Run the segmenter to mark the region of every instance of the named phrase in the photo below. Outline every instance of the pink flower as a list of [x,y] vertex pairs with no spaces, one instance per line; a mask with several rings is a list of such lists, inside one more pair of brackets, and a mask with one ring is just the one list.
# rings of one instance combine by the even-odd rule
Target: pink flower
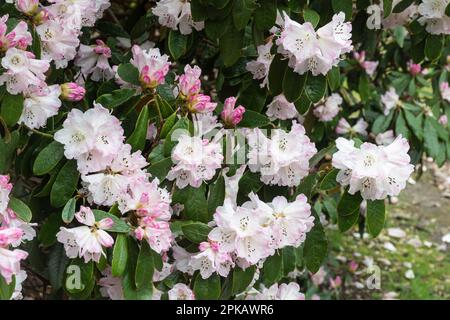
[[230,97],[225,100],[223,111],[221,113],[221,117],[225,124],[228,126],[234,127],[242,121],[244,113],[246,111],[244,107],[240,105],[241,106],[235,107],[235,106],[237,99],[234,97]]
[[358,268],[359,267],[358,263],[352,260],[352,261],[349,262],[348,266],[350,271],[354,273]]
[[411,60],[407,63],[407,67],[409,72],[412,76],[415,76],[421,73],[422,72],[422,68],[420,64],[416,64]]
[[217,107],[217,103],[211,102],[211,97],[207,95],[202,94],[198,93],[200,94],[195,94],[194,96],[190,96],[188,103],[188,107],[191,112],[196,113],[208,113],[213,112],[216,108]]
[[151,248],[155,251],[160,254],[170,249],[171,244],[174,239],[168,222],[155,220],[153,217],[145,217],[140,219],[140,223],[139,227],[135,231],[135,235],[137,239],[141,241],[145,239]]
[[368,123],[363,120],[365,119],[360,118],[354,126],[352,127],[349,123],[345,118],[341,118],[338,123],[338,125],[336,129],[336,133],[341,135],[345,135],[348,134],[352,136],[359,134],[365,136],[367,136],[368,132],[367,134]]
[[193,96],[197,95],[201,89],[201,80],[199,79],[201,75],[201,69],[197,66],[191,67],[190,65],[186,65],[184,70],[184,74],[180,76],[178,80],[181,97],[188,100]]
[[155,48],[146,50],[142,50],[139,46],[135,45],[132,49],[133,57],[131,63],[139,70],[140,74],[140,80],[143,87],[152,89],[163,83],[168,72],[170,67],[170,63],[167,55],[161,55],[159,49]]
[[7,23],[9,16],[5,15],[0,18],[0,51],[6,51],[11,48],[17,48],[22,50],[26,50],[26,49],[32,42],[32,37],[28,30],[28,26],[26,22],[20,21],[17,25],[11,32],[7,33]]
[[322,122],[327,122],[333,120],[335,116],[339,113],[339,108],[343,101],[342,97],[339,94],[335,93],[328,97],[324,103],[319,105],[315,108],[313,112],[316,117]]
[[286,120],[295,118],[298,114],[294,103],[289,102],[284,95],[285,94],[280,94],[274,98],[272,102],[268,106],[266,114],[271,120],[279,119],[282,120]]
[[75,65],[81,68],[81,73],[86,77],[90,75],[93,81],[106,81],[114,78],[115,73],[109,63],[108,59],[111,58],[111,50],[102,40],[97,40],[95,45],[91,46],[81,45],[79,49],[78,54],[75,60]]
[[84,87],[80,86],[76,83],[72,82],[68,83],[66,83],[61,85],[61,98],[67,101],[71,101],[76,102],[83,100],[86,93],[86,91]]
[[113,246],[114,240],[105,230],[109,229],[114,225],[114,221],[110,218],[105,218],[97,222],[95,218],[94,214],[90,208],[82,206],[75,216],[79,223],[85,225],[69,229],[62,227],[56,236],[58,241],[64,245],[68,258],[83,257],[86,263],[92,260],[96,262],[99,262],[101,255],[106,256],[103,250],[103,247],[109,248]]
[[354,57],[358,62],[360,65],[366,72],[369,76],[373,76],[379,63],[378,61],[366,61],[366,52],[364,51],[359,52],[361,53],[356,52],[354,53]]
[[7,284],[11,283],[13,275],[17,275],[21,272],[20,265],[20,261],[26,259],[28,255],[25,251],[19,250],[9,250],[8,247],[12,244],[20,241],[24,233],[20,228],[10,228],[0,227],[0,274],[5,280]]
[[11,183],[9,183],[9,176],[5,175],[0,175],[0,216],[5,213],[6,208],[7,209],[9,201],[9,196],[11,191],[13,187]]
[[227,277],[229,273],[231,268],[234,264],[229,253],[223,251],[219,243],[212,241],[208,242],[202,242],[199,247],[200,251],[201,252],[191,257],[190,266],[195,270],[200,270],[200,274],[204,280],[205,279],[209,278],[212,274],[216,272],[223,277]]
[[401,102],[399,96],[396,92],[395,88],[391,87],[390,87],[388,91],[383,95],[381,97],[381,101],[384,107],[384,115],[388,116],[392,109],[396,108]]
[[340,287],[342,284],[342,280],[340,276],[336,276],[336,278],[330,278],[330,286],[332,289],[336,289]]
[[442,82],[440,85],[440,89],[442,98],[448,102],[450,102],[450,90],[449,83],[447,82]]

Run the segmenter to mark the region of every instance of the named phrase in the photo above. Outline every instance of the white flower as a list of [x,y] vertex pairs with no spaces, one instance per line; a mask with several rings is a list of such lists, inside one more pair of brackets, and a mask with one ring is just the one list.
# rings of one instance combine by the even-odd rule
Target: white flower
[[111,267],[108,266],[102,273],[103,277],[99,279],[98,284],[100,287],[100,292],[103,297],[108,298],[112,300],[124,300],[123,290],[122,283],[122,278],[112,276]]
[[106,218],[96,222],[94,214],[90,208],[85,207],[81,207],[79,212],[75,214],[75,216],[79,223],[84,224],[84,226],[69,229],[62,227],[56,236],[58,241],[64,245],[66,253],[69,258],[83,257],[86,263],[92,260],[96,262],[99,262],[101,255],[106,256],[103,250],[103,247],[109,248],[114,244],[114,240],[105,230],[109,229],[115,224],[111,218]]
[[180,33],[185,35],[192,33],[192,27],[198,31],[202,30],[204,27],[204,22],[199,22],[193,21],[191,11],[191,6],[189,1],[181,0],[160,0],[157,4],[152,10],[153,14],[158,16],[158,20],[160,24],[176,31],[179,26]]
[[350,185],[348,193],[353,194],[359,191],[364,199],[371,200],[384,199],[388,196],[397,196],[406,186],[406,182],[414,170],[414,166],[410,164],[410,158],[408,154],[409,146],[408,142],[400,135],[393,143],[387,146],[378,146],[368,143],[363,143],[359,149],[354,147],[354,141],[338,138],[336,144],[339,151],[333,155],[333,166],[341,170],[337,177],[337,181],[344,186]]
[[69,61],[71,61],[75,58],[79,44],[78,34],[72,30],[69,29],[59,22],[53,20],[49,20],[44,23],[36,27],[36,32],[38,33],[41,40],[42,48],[42,59],[50,61],[55,61],[56,68],[66,68]]
[[249,195],[254,209],[262,214],[265,218],[264,226],[270,230],[266,231],[269,234],[272,241],[271,245],[276,249],[280,249],[287,246],[298,247],[306,238],[306,233],[310,231],[314,225],[314,218],[311,214],[311,207],[307,202],[307,198],[303,195],[299,195],[294,202],[289,203],[285,197],[279,196],[275,197],[271,203],[264,203],[253,193]]
[[334,118],[339,112],[339,108],[343,101],[342,97],[339,94],[335,93],[328,97],[324,103],[317,106],[314,110],[314,115],[320,120],[318,121],[325,122],[332,121]]
[[268,109],[266,114],[272,121],[276,119],[285,120],[295,118],[298,114],[294,103],[289,102],[282,93],[274,98],[272,102],[268,105]]
[[393,108],[394,109],[399,104],[400,100],[398,95],[396,92],[395,88],[391,87],[390,86],[389,91],[388,91],[383,95],[381,96],[381,100],[384,106],[384,114],[387,116]]
[[292,282],[288,284],[282,283],[284,284],[278,285],[277,283],[273,284],[270,288],[263,287],[263,289],[255,295],[251,295],[247,297],[247,300],[305,300],[304,294],[300,292],[300,287],[296,282]]
[[2,67],[7,70],[0,76],[0,85],[6,84],[8,92],[14,95],[21,93],[28,89],[31,85],[36,87],[45,86],[45,77],[44,73],[49,69],[49,63],[45,61],[35,59],[35,57],[32,53],[14,48],[10,48],[6,53],[1,62]]
[[307,175],[309,171],[309,161],[317,151],[315,146],[305,134],[305,130],[303,126],[294,121],[290,133],[280,129],[273,130],[271,139],[267,138],[260,129],[255,129],[248,134],[248,138],[250,150],[249,155],[249,167],[252,172],[261,172],[261,181],[267,184],[285,186],[296,186],[300,183],[301,179]]
[[220,143],[203,139],[197,136],[192,137],[186,134],[184,134],[179,137],[177,145],[172,152],[172,161],[176,164],[169,172],[167,176],[167,180],[176,180],[176,184],[179,188],[183,188],[189,185],[196,188],[200,187],[203,181],[210,181],[214,176],[217,169],[221,167],[223,157]]
[[41,88],[34,88],[25,92],[25,96],[22,114],[18,122],[23,124],[32,129],[37,129],[45,126],[48,119],[58,114],[58,111],[62,104],[59,98],[61,94],[61,90],[59,85],[52,85],[52,86]]
[[422,0],[422,3],[418,6],[418,11],[421,16],[418,21],[423,24],[426,24],[426,29],[429,33],[434,34],[450,34],[450,18],[445,13],[446,8],[449,3],[449,0]]
[[177,283],[179,284],[174,285],[172,289],[168,291],[169,300],[195,300],[195,297],[193,291],[186,285],[181,283]]
[[263,87],[267,85],[268,81],[268,76],[271,63],[273,59],[273,55],[271,53],[271,49],[273,44],[271,40],[268,44],[258,46],[257,49],[258,53],[258,57],[256,60],[248,62],[245,68],[253,74],[253,79],[259,80],[264,79],[260,86]]
[[364,121],[363,117],[359,119],[356,124],[352,127],[345,118],[341,118],[338,123],[338,125],[336,129],[336,133],[342,135],[346,135],[348,134],[352,136],[359,134],[363,136],[367,136],[368,132],[367,134],[368,123]]
[[376,136],[376,143],[379,145],[390,145],[395,139],[394,133],[393,130],[388,130],[387,132],[381,133]]
[[81,73],[86,77],[90,75],[93,81],[107,81],[114,78],[115,74],[114,71],[110,65],[108,59],[111,58],[111,50],[102,40],[97,40],[97,44],[93,46],[80,45],[79,51],[77,56],[75,60],[75,65],[81,67]]
[[202,242],[199,247],[201,252],[191,257],[190,266],[195,270],[200,270],[200,274],[204,280],[205,279],[209,278],[213,273],[217,272],[220,276],[227,277],[229,273],[231,268],[234,264],[229,253],[223,252],[219,244],[215,242]]

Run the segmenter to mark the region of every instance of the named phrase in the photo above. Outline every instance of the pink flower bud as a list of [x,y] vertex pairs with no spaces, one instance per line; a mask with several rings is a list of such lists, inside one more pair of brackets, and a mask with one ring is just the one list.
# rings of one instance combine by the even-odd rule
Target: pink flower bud
[[352,272],[355,272],[358,268],[359,264],[354,261],[351,261],[348,266],[349,266],[349,270]]
[[34,15],[37,11],[39,3],[39,0],[17,0],[16,2],[16,6],[17,10],[29,16],[30,16]]
[[241,122],[243,118],[243,116],[246,110],[243,106],[238,106],[236,109],[235,106],[237,99],[234,97],[230,97],[226,99],[223,110],[221,114],[221,117],[224,122],[227,126],[235,126]]
[[61,98],[68,101],[73,101],[75,102],[83,100],[86,92],[85,88],[82,87],[77,84],[72,82],[73,83],[66,83],[61,85]]
[[416,64],[411,59],[407,64],[408,69],[409,73],[413,76],[415,76],[421,73],[422,72],[422,68],[420,64]]
[[190,65],[186,65],[185,70],[184,68],[185,73],[179,77],[178,81],[179,83],[180,94],[183,99],[188,99],[193,96],[199,93],[201,88],[201,83],[200,79],[201,73],[201,69],[197,66],[191,67]]
[[97,44],[94,48],[94,52],[99,55],[103,55],[107,58],[111,58],[112,55],[111,50],[102,40],[96,40],[96,44]]
[[446,126],[448,125],[448,119],[447,115],[444,115],[440,116],[440,117],[438,121],[441,125]]
[[195,113],[207,113],[211,112],[215,110],[217,106],[217,103],[211,102],[211,97],[207,95],[201,94],[196,94],[189,99],[188,104],[188,108],[190,112]]
[[342,284],[342,280],[340,276],[338,276],[334,279],[330,278],[330,287],[334,289],[335,289],[339,288]]

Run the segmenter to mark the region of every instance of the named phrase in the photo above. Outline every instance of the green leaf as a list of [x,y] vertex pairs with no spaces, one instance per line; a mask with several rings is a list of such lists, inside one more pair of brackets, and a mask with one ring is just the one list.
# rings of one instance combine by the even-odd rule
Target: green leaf
[[289,273],[294,271],[296,267],[296,248],[295,248],[291,246],[287,246],[289,247],[285,247],[282,249],[283,263],[283,277],[287,277]]
[[26,222],[30,222],[32,218],[32,213],[29,207],[22,201],[16,198],[12,197],[11,197],[8,204],[8,207],[13,210],[20,219]]
[[[351,21],[352,20],[352,16],[353,6],[352,0],[332,0],[332,7],[334,12],[336,13],[343,12],[345,13],[345,17],[347,21]],[[391,1],[393,0],[389,0]]]
[[94,265],[93,261],[86,263],[82,259],[78,258],[73,260],[69,265],[66,270],[66,277],[64,287],[68,294],[72,297],[76,299],[85,299],[89,297],[92,291],[95,284],[94,271]]
[[68,224],[72,222],[74,218],[76,207],[76,198],[73,198],[69,200],[64,207],[62,213],[62,219],[64,222],[64,223]]
[[400,13],[402,12],[410,6],[414,1],[415,0],[402,0],[395,6],[392,12],[395,13]]
[[236,266],[233,270],[232,281],[232,295],[235,295],[245,291],[249,285],[250,285],[253,280],[256,268],[254,265],[243,270],[241,268],[237,267]]
[[338,223],[339,231],[344,232],[345,232],[351,229],[357,222],[359,218],[360,214],[359,215],[359,210],[357,210],[352,213],[348,215],[342,215],[338,213]]
[[283,89],[282,85],[286,69],[288,66],[288,60],[283,58],[283,56],[279,54],[276,54],[270,66],[268,78],[270,92],[274,96],[281,94]]
[[170,131],[176,123],[178,118],[177,117],[177,113],[175,112],[168,118],[167,118],[162,127],[160,134],[161,139],[164,139],[168,135]]
[[304,194],[308,199],[311,198],[311,195],[317,183],[317,174],[311,174],[306,177],[305,177],[297,188],[294,198],[301,194]]
[[119,90],[115,90],[110,93],[101,95],[101,96],[97,98],[96,102],[100,104],[106,108],[112,109],[121,105],[128,101],[135,95],[136,91],[133,89],[117,89]]
[[417,138],[421,141],[423,141],[423,129],[422,124],[423,116],[421,115],[417,116],[417,117],[411,112],[407,110],[403,110],[405,118],[412,131]]
[[147,137],[148,128],[149,120],[149,111],[147,105],[143,107],[140,113],[136,123],[135,128],[131,136],[128,138],[127,143],[132,146],[132,151],[135,152],[139,150],[144,150],[145,145]]
[[66,254],[64,247],[61,243],[56,243],[52,248],[49,254],[48,262],[48,266],[49,272],[48,271],[49,281],[52,286],[53,291],[58,291],[63,285],[65,274],[66,269],[69,262],[69,259]]
[[193,289],[195,296],[197,300],[218,300],[220,296],[221,292],[221,283],[220,278],[215,272],[212,276],[207,279],[203,279],[200,274],[196,276]]
[[10,300],[14,292],[15,288],[15,276],[12,277],[12,281],[8,284],[7,284],[5,279],[0,274],[0,300]]
[[304,90],[308,74],[300,75],[295,72],[290,68],[286,68],[282,84],[283,88],[283,92],[286,98],[290,102],[294,102],[298,100],[302,94]]
[[114,223],[112,227],[107,230],[108,232],[123,233],[127,233],[131,231],[131,229],[129,225],[123,220],[112,214],[104,211],[98,210],[93,210],[94,215],[97,222],[103,219],[108,218],[112,219]]
[[38,176],[41,176],[46,174],[53,170],[64,156],[64,146],[58,142],[53,141],[40,152],[37,156],[33,166],[33,173]]
[[116,238],[113,250],[112,261],[112,275],[116,277],[121,277],[124,273],[127,265],[128,257],[128,249],[127,234],[118,234]]
[[61,214],[54,212],[56,213],[51,213],[46,220],[42,224],[40,231],[38,235],[38,238],[40,242],[43,246],[48,247],[54,245],[56,242],[56,235],[59,231],[62,224],[61,218]]
[[21,95],[12,95],[7,92],[3,98],[0,113],[0,115],[3,119],[7,125],[11,127],[17,124],[22,114],[23,107],[24,101],[24,97]]
[[329,73],[327,74],[327,78],[329,86],[332,91],[336,91],[340,86],[340,71],[339,67],[333,67]]
[[155,268],[154,259],[153,260],[154,255],[152,254],[152,250],[147,242],[148,241],[142,241],[140,250],[137,261],[135,276],[136,287],[139,289],[144,287],[150,283],[152,283],[153,276]]
[[263,127],[269,124],[270,124],[270,119],[266,116],[257,112],[250,110],[246,110],[243,117],[242,121],[239,123],[239,127],[252,128]]
[[233,27],[229,27],[226,33],[220,38],[219,45],[220,52],[224,63],[225,67],[231,66],[237,62],[241,56],[241,51],[244,45],[244,30],[238,31]]
[[254,19],[256,27],[260,30],[268,30],[275,25],[277,13],[277,0],[261,0],[257,3],[259,3],[259,7],[255,9],[254,15]]
[[327,84],[326,79],[323,75],[314,76],[310,75],[308,75],[306,83],[305,90],[307,96],[310,101],[314,103],[318,103],[323,97],[326,91]]
[[396,122],[395,131],[396,135],[400,135],[401,134],[404,138],[408,139],[409,137],[409,130],[406,123],[405,119],[403,115],[403,112],[400,112],[397,117]]
[[435,35],[429,34],[427,37],[425,45],[425,55],[430,61],[437,60],[441,55],[441,54],[443,46],[443,39],[444,39],[442,35]]
[[207,241],[209,232],[211,231],[211,228],[207,225],[203,223],[197,222],[194,223],[186,224],[181,227],[183,233],[188,240],[194,243],[200,244],[202,242]]
[[384,200],[377,200],[375,201],[367,201],[366,221],[367,225],[367,230],[373,237],[377,237],[383,229],[385,222],[385,217],[386,213],[385,204]]
[[370,98],[371,92],[370,85],[370,81],[368,75],[364,73],[361,73],[359,80],[358,86],[358,90],[362,101],[364,102],[368,102]]
[[311,102],[306,95],[305,91],[304,90],[300,98],[295,102],[295,106],[300,115],[304,115],[309,111],[309,107],[310,109],[312,103]]
[[51,203],[53,207],[58,208],[62,207],[71,199],[76,188],[78,184],[79,177],[79,173],[77,169],[77,165],[76,161],[72,160],[66,163],[62,168],[58,174],[52,188],[50,196]]
[[277,282],[282,278],[283,262],[282,255],[279,253],[277,253],[272,256],[266,259],[264,263],[263,270],[263,278],[262,276],[263,281],[266,286],[269,286],[276,282]]
[[173,203],[180,203],[184,205],[183,215],[189,220],[202,222],[207,223],[210,217],[208,213],[205,185],[204,184],[200,187],[196,188],[188,186],[180,190],[176,190],[173,196]]
[[175,61],[176,60],[177,60],[185,54],[187,50],[188,38],[186,35],[183,35],[179,33],[180,32],[174,30],[170,30],[168,38],[168,47],[171,54]]
[[391,13],[393,5],[393,0],[383,0],[383,4],[384,18],[387,18]]
[[305,22],[309,22],[314,26],[312,27],[316,28],[320,20],[320,15],[315,11],[311,9],[306,9],[303,11],[303,15]]
[[350,194],[346,191],[341,198],[338,205],[338,212],[340,216],[348,216],[352,215],[355,211],[359,211],[360,205],[363,199],[362,198],[359,192],[352,195]]
[[328,173],[327,174],[322,181],[320,185],[320,189],[326,191],[333,189],[334,189],[339,185],[336,180],[339,172],[339,170],[335,169],[334,169]]
[[140,71],[132,64],[130,63],[120,64],[117,71],[120,78],[124,81],[135,85],[140,86]]
[[325,259],[327,255],[328,249],[328,243],[323,227],[317,214],[314,211],[314,225],[311,231],[306,234],[306,239],[303,248],[303,257],[306,266],[309,271],[313,273],[317,272]]
[[147,170],[152,176],[153,177],[157,178],[161,181],[164,181],[173,164],[172,161],[171,157],[167,157],[157,162],[151,164],[151,165]]
[[431,118],[427,117],[426,119],[425,117],[424,130],[424,143],[425,149],[428,155],[433,158],[437,158],[438,157],[440,148],[439,144],[438,135],[436,129],[433,125]]
[[234,3],[232,12],[234,25],[237,30],[241,30],[245,28],[247,25],[251,17],[253,12],[256,8],[254,0],[235,0]]
[[208,213],[209,213],[211,217],[215,212],[217,208],[218,207],[222,205],[223,205],[225,197],[225,180],[223,176],[221,175],[215,182],[215,183],[210,185],[209,187],[208,204]]

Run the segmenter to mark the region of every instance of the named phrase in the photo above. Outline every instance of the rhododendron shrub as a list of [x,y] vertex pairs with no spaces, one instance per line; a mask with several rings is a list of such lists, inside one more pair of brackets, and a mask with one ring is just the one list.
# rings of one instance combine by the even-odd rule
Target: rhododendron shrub
[[336,226],[342,233],[355,229],[375,237],[383,230],[389,198],[400,195],[425,154],[441,166],[450,158],[448,119],[450,115],[449,62],[450,6],[446,0],[387,1],[315,0],[140,0],[120,1],[98,0],[0,0],[0,299],[20,299],[25,278],[39,277],[51,290],[51,299],[102,299],[191,300],[195,299],[286,300],[318,299],[321,295],[308,291],[306,276],[317,273],[329,254],[325,227]]

